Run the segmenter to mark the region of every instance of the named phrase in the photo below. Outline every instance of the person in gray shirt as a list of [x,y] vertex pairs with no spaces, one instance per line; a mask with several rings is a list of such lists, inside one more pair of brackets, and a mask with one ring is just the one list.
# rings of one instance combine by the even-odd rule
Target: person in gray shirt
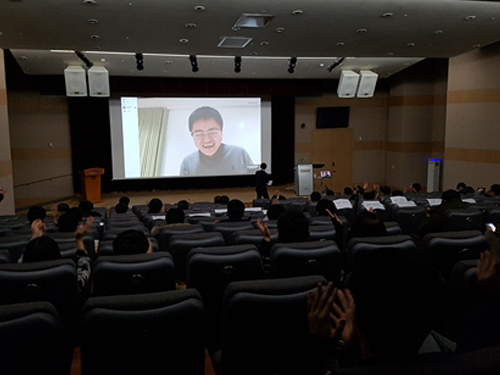
[[251,157],[245,149],[241,147],[222,143],[223,135],[223,120],[221,115],[216,109],[206,106],[197,109],[189,116],[189,130],[193,138],[194,143],[198,150],[186,156],[181,163],[180,176],[197,176],[239,174],[248,174],[248,166],[253,164]]

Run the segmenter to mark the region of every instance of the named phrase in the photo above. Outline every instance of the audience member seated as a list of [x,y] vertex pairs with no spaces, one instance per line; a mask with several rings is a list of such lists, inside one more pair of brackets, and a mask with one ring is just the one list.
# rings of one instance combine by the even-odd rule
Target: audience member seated
[[57,205],[57,213],[58,211],[61,215],[68,212],[70,210],[70,206],[66,203],[61,203]]
[[489,197],[500,196],[500,184],[494,184],[492,185],[491,185],[490,189],[483,194]]
[[463,182],[459,182],[456,187],[456,189],[459,193],[464,194],[464,189],[466,188],[466,184]]
[[151,235],[154,237],[158,237],[161,233],[163,229],[179,225],[190,225],[189,223],[185,223],[185,215],[183,209],[179,208],[170,208],[167,212],[165,216],[166,221],[166,225],[162,226],[156,226],[151,229]]
[[221,196],[217,195],[218,196],[215,196],[213,201],[214,201],[215,204],[220,204],[221,202]]
[[316,215],[319,216],[329,216],[328,209],[331,213],[335,211],[335,205],[332,200],[326,199],[321,199],[316,205]]
[[227,205],[229,203],[230,199],[227,195],[222,195],[220,198],[220,204],[225,205]]
[[354,193],[352,188],[348,187],[345,187],[343,190],[343,194],[347,196],[351,196]]
[[[308,241],[309,236],[309,222],[306,216],[302,212],[292,211],[287,211],[280,216],[277,223],[278,241],[287,243]],[[266,222],[261,221],[259,217],[256,224],[261,233],[263,238],[259,247],[259,251],[266,267],[268,264],[270,255],[270,251],[272,246],[271,241],[271,234]]]
[[83,215],[83,217],[90,217],[88,216],[97,217],[102,217],[102,214],[98,212],[94,211],[93,212],[94,207],[93,203],[89,201],[81,201],[79,205],[79,209],[82,211]]
[[118,214],[122,214],[127,212],[128,210],[128,206],[123,203],[119,203],[115,205],[115,212]]
[[177,207],[182,210],[186,210],[189,209],[189,203],[185,200],[181,200],[177,203]]
[[[60,250],[55,240],[49,237],[43,236],[45,225],[41,219],[35,219],[32,224],[32,238],[26,247],[18,263],[25,263],[55,260],[61,258]],[[86,286],[90,276],[90,259],[84,246],[83,239],[92,229],[93,217],[88,217],[86,224],[77,225],[75,232],[76,253],[77,273],[78,285],[80,291]]]
[[317,202],[321,200],[321,193],[317,191],[313,191],[308,197],[308,202]]
[[460,193],[452,188],[442,193],[442,202],[440,205],[429,210],[427,219],[423,222],[418,231],[418,234],[422,237],[428,233],[433,233],[445,231],[446,212],[449,210],[458,209],[464,209],[470,207],[467,203],[462,202]]
[[410,188],[409,191],[409,192],[414,193],[419,193],[421,190],[421,184],[419,183],[413,183]]
[[409,255],[394,249],[380,249],[369,256],[354,269],[350,281],[350,289],[340,290],[334,289],[331,283],[324,290],[320,283],[315,293],[310,292],[308,300],[308,315],[310,338],[306,349],[301,348],[280,374],[325,374],[328,370],[336,374],[335,351],[340,338],[352,353],[358,366],[371,366],[379,364],[410,362],[417,358],[419,350],[432,328],[436,318],[435,310],[441,297],[441,283],[437,273],[427,268]]
[[234,222],[247,221],[251,218],[246,218],[244,217],[245,213],[245,207],[244,203],[240,200],[236,199],[232,199],[227,205],[227,214],[228,218],[219,220],[218,222]]
[[161,213],[165,212],[165,207],[163,203],[160,199],[156,198],[152,198],[148,203],[148,214],[154,214]]
[[285,212],[285,207],[279,204],[274,204],[270,206],[270,207],[267,211],[267,218],[270,220],[278,220],[281,215]]
[[119,199],[119,203],[122,204],[124,204],[127,208],[128,210],[130,202],[130,198],[127,196],[123,196]]
[[59,232],[64,233],[66,233],[75,232],[79,224],[79,222],[78,218],[73,215],[69,213],[66,213],[59,217],[57,224],[58,222],[58,228]]
[[113,250],[114,254],[119,255],[128,255],[150,253],[153,251],[151,242],[142,231],[136,230],[130,229],[132,230],[127,230],[118,235],[113,241]]
[[28,221],[29,221],[31,225],[36,219],[40,219],[42,222],[46,217],[46,209],[41,206],[32,206],[28,211],[27,215]]

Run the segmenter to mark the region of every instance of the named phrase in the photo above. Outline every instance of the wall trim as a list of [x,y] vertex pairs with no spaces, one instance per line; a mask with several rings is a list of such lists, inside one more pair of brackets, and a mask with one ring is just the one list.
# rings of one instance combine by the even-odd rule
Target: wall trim
[[482,163],[495,164],[500,164],[500,150],[487,150],[475,149],[453,148],[445,148],[444,158],[445,160]]

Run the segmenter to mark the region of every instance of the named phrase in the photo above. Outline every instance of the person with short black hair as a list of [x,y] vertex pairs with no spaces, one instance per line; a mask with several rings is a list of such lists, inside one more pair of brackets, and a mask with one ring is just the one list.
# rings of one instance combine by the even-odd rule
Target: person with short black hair
[[317,191],[314,191],[309,195],[308,200],[310,202],[317,202],[321,200],[321,193]]
[[166,211],[163,203],[159,198],[152,198],[148,203],[148,213],[150,214],[154,214]]
[[267,184],[269,183],[270,179],[269,174],[264,170],[267,168],[267,164],[263,162],[260,166],[261,169],[257,171],[255,175],[256,187],[257,199],[262,199],[260,198],[269,199],[269,194],[267,188]]
[[335,211],[335,205],[331,200],[327,199],[321,199],[316,205],[316,215],[319,216],[329,216],[328,209],[331,213]]
[[115,255],[129,255],[151,253],[152,251],[152,244],[143,232],[139,230],[130,229],[123,232],[118,235],[113,241],[113,251]]
[[156,238],[159,236],[164,229],[174,226],[183,225],[190,225],[189,223],[185,223],[185,214],[183,210],[177,207],[178,208],[170,208],[167,212],[165,216],[166,221],[166,225],[154,226],[151,230],[151,235]]
[[181,163],[180,176],[191,176],[241,174],[248,174],[248,166],[253,164],[251,157],[245,149],[241,147],[222,143],[223,135],[223,120],[219,111],[209,106],[204,106],[196,109],[190,116],[188,122],[188,126],[195,145],[198,150],[186,156]]
[[414,183],[411,185],[410,192],[419,193],[421,190],[421,184],[419,183]]
[[267,218],[270,220],[276,220],[286,211],[284,206],[279,204],[272,204],[267,211]]
[[83,217],[89,217],[87,216],[98,217],[102,217],[102,214],[93,210],[94,208],[94,204],[90,201],[81,201],[79,205],[79,209],[82,211]]
[[29,221],[31,225],[36,219],[40,219],[42,222],[46,217],[46,209],[41,206],[32,206],[28,211],[27,215],[28,221]]
[[115,205],[115,213],[118,214],[123,214],[127,212],[128,210],[128,206],[123,203],[119,203]]
[[66,203],[61,203],[57,205],[57,212],[62,213],[66,213],[70,210],[70,206]]
[[227,212],[226,214],[228,218],[222,219],[217,222],[235,222],[246,221],[250,219],[249,217],[247,218],[244,217],[245,213],[245,204],[240,200],[236,199],[232,199],[227,205]]
[[64,233],[75,232],[79,224],[79,220],[73,215],[69,213],[65,213],[58,218],[58,228],[59,232]]
[[182,210],[186,210],[189,209],[189,202],[188,204],[187,200],[181,200],[177,203],[177,207]]
[[229,203],[230,199],[227,195],[223,195],[221,196],[220,197],[220,204],[227,205]]
[[124,204],[128,209],[128,207],[130,203],[130,198],[127,196],[122,196],[121,198],[120,196],[119,203]]
[[214,203],[216,204],[220,204],[221,202],[221,197],[222,196],[218,195],[214,197]]
[[349,196],[350,196],[354,193],[353,189],[349,187],[345,187],[343,191],[343,194]]
[[468,186],[463,182],[459,182],[456,187],[456,190],[462,193],[462,190],[466,188]]

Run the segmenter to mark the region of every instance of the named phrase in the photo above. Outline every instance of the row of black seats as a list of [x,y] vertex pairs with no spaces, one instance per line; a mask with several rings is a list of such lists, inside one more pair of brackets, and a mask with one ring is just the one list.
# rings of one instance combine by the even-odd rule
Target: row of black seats
[[[81,347],[82,374],[170,374],[203,375],[205,370],[205,350],[209,324],[205,303],[196,290],[187,290],[128,296],[94,297],[88,300],[82,308],[78,326],[79,330],[78,343]],[[257,375],[278,373],[285,362],[290,361],[297,349],[303,346],[307,330],[307,295],[318,283],[327,281],[319,275],[300,278],[238,282],[228,285],[223,298],[223,330],[219,347],[212,354],[212,361],[219,375]],[[69,343],[61,326],[56,308],[46,302],[4,306],[0,311],[0,366],[4,374],[36,374],[68,375],[72,348],[65,348]],[[500,366],[500,348],[489,348],[483,350],[444,358],[394,365],[341,369],[341,374],[430,374],[496,374]]]

